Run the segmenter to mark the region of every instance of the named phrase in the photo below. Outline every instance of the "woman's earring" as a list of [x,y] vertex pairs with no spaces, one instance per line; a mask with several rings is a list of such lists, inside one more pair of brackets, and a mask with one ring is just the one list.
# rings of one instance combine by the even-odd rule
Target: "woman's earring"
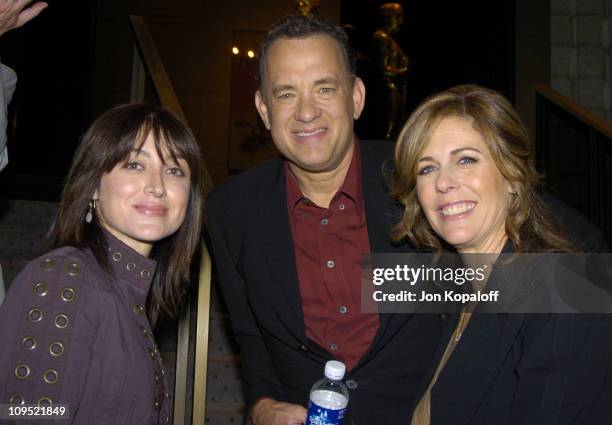
[[86,214],[85,219],[86,223],[91,223],[93,219],[93,213],[94,211],[97,207],[97,199],[91,199],[88,204],[89,208]]

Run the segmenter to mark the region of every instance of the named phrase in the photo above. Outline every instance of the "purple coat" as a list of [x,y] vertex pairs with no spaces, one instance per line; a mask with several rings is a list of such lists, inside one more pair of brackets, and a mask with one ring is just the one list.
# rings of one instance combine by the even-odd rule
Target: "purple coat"
[[[139,254],[107,233],[108,255],[114,277],[103,271],[91,252],[69,247],[59,248],[29,263],[12,284],[0,311],[0,403],[24,404],[68,404],[70,411],[70,421],[56,421],[61,424],[108,425],[168,424],[169,403],[165,373],[144,307],[157,262]],[[49,422],[37,420],[18,420],[19,424],[40,424]]]

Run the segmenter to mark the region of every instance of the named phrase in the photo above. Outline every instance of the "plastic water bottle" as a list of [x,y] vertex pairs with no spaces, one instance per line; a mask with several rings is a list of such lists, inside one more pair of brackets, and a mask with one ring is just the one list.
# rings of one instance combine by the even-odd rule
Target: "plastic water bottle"
[[346,368],[342,362],[331,360],[326,363],[324,371],[325,377],[314,384],[311,390],[307,416],[306,425],[342,425],[349,398],[349,393],[347,388],[342,379],[344,376]]

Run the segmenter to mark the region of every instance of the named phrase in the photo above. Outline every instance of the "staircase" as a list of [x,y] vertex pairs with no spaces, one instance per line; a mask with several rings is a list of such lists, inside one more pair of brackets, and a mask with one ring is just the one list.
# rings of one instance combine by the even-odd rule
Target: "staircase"
[[28,262],[48,251],[48,246],[46,236],[56,213],[57,203],[36,201],[0,200],[0,263],[2,267],[5,286],[9,286],[14,278]]

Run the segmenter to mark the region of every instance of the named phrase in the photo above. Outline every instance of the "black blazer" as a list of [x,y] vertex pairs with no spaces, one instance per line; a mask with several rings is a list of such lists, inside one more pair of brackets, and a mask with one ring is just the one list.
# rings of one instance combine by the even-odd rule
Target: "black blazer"
[[[207,205],[207,224],[222,291],[230,313],[233,330],[241,352],[243,378],[245,386],[247,406],[263,396],[306,406],[311,385],[322,376],[325,362],[334,357],[321,347],[306,338],[291,232],[286,205],[283,160],[276,158],[259,165],[235,177],[211,193]],[[350,391],[348,419],[364,425],[407,424],[411,416],[411,409],[442,332],[444,319],[438,315],[403,315],[381,314],[379,328],[370,348],[359,363],[346,377]],[[408,246],[393,246],[388,237],[390,226],[396,222],[401,210],[389,199],[381,170],[382,163],[391,156],[393,145],[387,142],[361,142],[362,172],[367,224],[372,252],[407,252]]]
[[[537,425],[560,424],[602,425],[612,423],[612,315],[600,314],[479,314],[477,310],[432,389],[431,400],[431,425]],[[599,252],[608,248],[602,233],[579,214],[555,198],[545,196],[546,204],[558,214],[567,233],[584,251]],[[426,381],[430,380],[457,323],[457,316],[453,316],[448,325]],[[508,242],[503,252],[511,252]],[[489,279],[496,279],[494,271]]]

